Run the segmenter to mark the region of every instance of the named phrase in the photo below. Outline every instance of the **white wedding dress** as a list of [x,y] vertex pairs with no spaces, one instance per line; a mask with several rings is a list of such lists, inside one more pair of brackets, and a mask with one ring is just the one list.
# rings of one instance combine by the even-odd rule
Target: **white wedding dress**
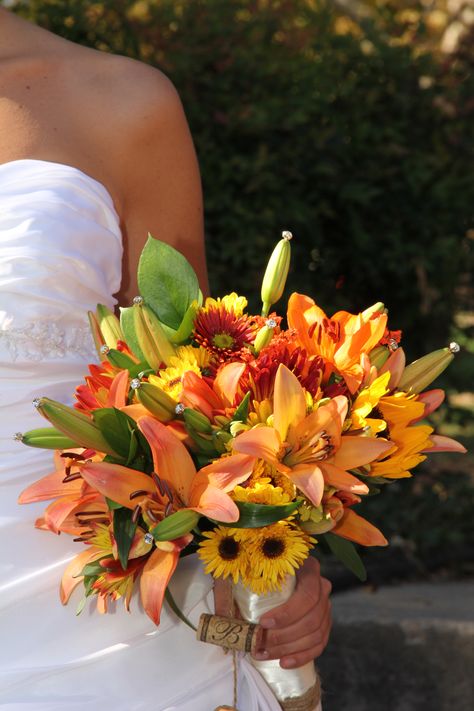
[[[64,402],[71,402],[75,386],[84,380],[88,363],[96,360],[85,314],[99,302],[112,306],[120,283],[122,248],[118,217],[106,187],[74,167],[38,160],[20,160],[0,165],[0,707],[4,711],[101,711],[106,707],[118,711],[211,711],[220,704],[233,705],[233,659],[219,648],[196,641],[193,632],[164,607],[160,628],[156,628],[140,607],[137,595],[132,598],[132,613],[126,613],[120,600],[111,614],[100,615],[91,604],[78,618],[74,612],[82,594],[78,590],[65,608],[58,599],[59,580],[68,561],[82,549],[66,535],[58,536],[34,528],[35,519],[44,509],[45,503],[17,506],[17,495],[30,483],[52,470],[52,453],[28,448],[12,438],[15,433],[47,425],[31,405],[34,397],[45,395]],[[193,556],[183,560],[170,586],[182,610],[194,621],[212,606],[211,582]],[[238,711],[276,711],[281,707],[248,661],[240,660],[238,667],[239,684]]]

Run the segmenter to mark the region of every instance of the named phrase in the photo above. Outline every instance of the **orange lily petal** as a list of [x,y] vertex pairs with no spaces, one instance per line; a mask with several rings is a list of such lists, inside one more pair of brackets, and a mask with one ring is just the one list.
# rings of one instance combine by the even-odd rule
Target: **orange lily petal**
[[130,416],[133,420],[137,421],[139,417],[146,416],[150,416],[150,412],[140,403],[128,405],[120,408],[122,412]]
[[126,404],[129,386],[129,374],[127,370],[122,370],[113,380],[108,395],[106,407],[123,408]]
[[275,380],[274,393],[274,426],[280,435],[282,441],[285,441],[287,434],[290,425],[295,426],[299,424],[306,416],[306,400],[303,388],[294,374],[285,366],[285,365],[280,364],[278,368]]
[[371,437],[345,435],[341,437],[340,445],[331,460],[335,466],[344,469],[352,469],[372,462],[378,458],[388,450],[392,448],[393,443],[381,438]]
[[[417,400],[425,405],[425,408],[421,419],[428,416],[433,412],[441,405],[445,398],[445,392],[441,389],[432,389],[432,390],[423,392],[418,395]],[[413,420],[411,424],[419,420]]]
[[82,510],[84,504],[97,500],[97,494],[94,492],[93,494],[82,498],[68,496],[59,498],[48,506],[45,510],[44,515],[45,523],[52,532],[59,533],[62,531],[75,535],[80,534],[81,528],[77,524],[76,518],[76,526],[69,526],[67,531],[64,529],[63,524],[68,517],[77,510]]
[[467,449],[459,442],[449,437],[444,436],[440,435],[431,435],[430,438],[432,444],[434,445],[421,451],[425,452],[449,452],[466,453]]
[[143,570],[140,581],[140,587],[141,597],[145,611],[155,624],[159,625],[162,606],[165,592],[169,582],[174,572],[179,559],[179,547],[174,550],[170,551],[157,548],[150,556]]
[[223,457],[204,467],[197,472],[194,481],[199,481],[202,476],[212,485],[216,486],[224,492],[232,491],[236,485],[248,479],[252,472],[255,462],[255,457],[244,454],[236,454],[229,457]]
[[183,501],[187,504],[191,484],[196,472],[192,458],[182,442],[162,423],[151,417],[143,417],[138,419],[138,427],[147,439],[152,452],[154,467],[157,474],[173,486]]
[[300,491],[316,506],[320,505],[324,492],[324,479],[323,474],[319,466],[312,464],[307,464],[303,463],[297,465],[290,470],[288,476]]
[[203,515],[221,522],[228,523],[236,522],[239,518],[240,513],[238,508],[230,496],[219,488],[208,484],[207,482],[199,482],[192,490],[189,508]]
[[63,574],[60,586],[60,598],[63,605],[67,603],[74,589],[82,582],[83,578],[80,574],[86,564],[98,559],[104,555],[104,551],[89,545],[88,548],[75,557],[67,566]]
[[78,479],[64,484],[62,483],[66,472],[62,469],[55,472],[48,474],[32,484],[24,490],[23,490],[18,499],[18,504],[23,504],[47,500],[66,495],[80,495],[83,491],[85,487],[84,480]]
[[213,390],[205,381],[192,371],[187,371],[182,378],[182,382],[183,388],[181,396],[181,401],[187,406],[198,410],[204,414],[210,419],[212,419],[214,410],[222,409],[222,403]]
[[390,379],[387,386],[388,390],[392,390],[398,386],[406,364],[406,357],[402,347],[400,347],[392,353],[379,371],[379,376],[387,371],[391,373]]
[[367,494],[369,490],[368,486],[354,476],[346,471],[327,462],[322,462],[320,465],[324,475],[325,482],[336,489],[350,492],[354,494]]
[[116,464],[101,462],[87,464],[81,467],[81,471],[83,479],[104,496],[121,505],[130,509],[134,509],[136,501],[130,500],[130,496],[134,491],[143,490],[150,494],[155,493],[156,489],[151,477],[135,470]]
[[235,402],[235,397],[239,387],[240,380],[246,368],[244,363],[234,362],[236,363],[230,363],[221,368],[220,368],[214,381],[214,389],[216,393],[220,398],[223,404],[228,407],[233,407]]
[[350,509],[346,509],[342,518],[332,530],[332,533],[365,546],[387,546],[388,542],[381,532],[373,525]]
[[281,442],[278,432],[274,428],[265,426],[261,427],[256,427],[240,434],[236,437],[233,443],[233,450],[256,457],[261,458],[274,465],[280,467],[280,463],[276,456],[280,450]]

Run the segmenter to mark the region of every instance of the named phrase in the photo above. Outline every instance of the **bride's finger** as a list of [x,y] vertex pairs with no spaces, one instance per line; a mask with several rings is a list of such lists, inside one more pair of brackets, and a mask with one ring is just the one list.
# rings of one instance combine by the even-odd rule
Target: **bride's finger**
[[288,657],[305,652],[305,661],[311,660],[314,651],[319,657],[327,643],[332,622],[330,601],[322,611],[313,609],[308,615],[296,624],[282,630],[267,631],[263,638],[261,648],[255,658],[259,659],[271,659]]

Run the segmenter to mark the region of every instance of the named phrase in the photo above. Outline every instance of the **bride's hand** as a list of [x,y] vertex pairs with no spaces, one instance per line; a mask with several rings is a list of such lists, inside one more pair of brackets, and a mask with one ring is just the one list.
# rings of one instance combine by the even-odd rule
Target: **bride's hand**
[[[262,647],[254,657],[260,660],[279,659],[282,668],[297,668],[320,656],[327,645],[332,624],[330,595],[331,583],[320,575],[319,562],[310,556],[296,575],[297,583],[294,593],[287,602],[271,610],[261,617],[260,624],[264,629]],[[216,580],[214,590],[216,613],[229,617],[232,604],[231,587],[228,581]]]
[[286,603],[271,610],[261,617],[260,625],[265,629],[261,651],[255,655],[255,659],[280,659],[280,665],[284,668],[297,668],[320,656],[326,647],[329,637],[332,622],[330,601],[331,583],[321,576],[319,562],[310,556],[297,573],[297,583],[294,593]]

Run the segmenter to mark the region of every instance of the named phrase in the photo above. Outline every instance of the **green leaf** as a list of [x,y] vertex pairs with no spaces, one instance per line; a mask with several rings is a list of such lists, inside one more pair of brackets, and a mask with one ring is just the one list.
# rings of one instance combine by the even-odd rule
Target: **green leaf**
[[137,523],[132,521],[132,511],[124,507],[115,510],[113,523],[114,537],[116,541],[119,559],[123,569],[126,570],[128,561],[128,557],[135,533],[137,527]]
[[135,429],[130,429],[130,438],[129,451],[127,459],[127,467],[131,464],[135,458],[138,450],[138,440]]
[[120,307],[120,324],[125,337],[125,341],[136,357],[145,364],[144,370],[150,367],[139,345],[138,339],[135,332],[134,319],[134,307]]
[[324,534],[324,538],[333,554],[353,573],[362,581],[367,580],[367,575],[364,564],[355,547],[351,542],[339,536],[329,533]]
[[220,525],[245,528],[253,528],[262,527],[285,519],[295,511],[301,503],[300,500],[283,505],[275,505],[257,504],[246,502],[235,502],[240,512],[239,521],[228,524],[220,523]]
[[104,568],[100,564],[100,560],[107,558],[106,554],[102,559],[86,564],[80,573],[78,577],[94,577],[99,575],[104,572]]
[[122,508],[122,506],[116,502],[106,497],[106,500],[108,508],[112,511],[117,509]]
[[249,404],[251,393],[249,390],[246,394],[235,411],[231,421],[233,422],[237,421],[244,422],[247,420],[248,414]]
[[178,331],[186,313],[193,302],[199,298],[199,287],[197,277],[190,264],[182,254],[169,245],[156,239],[149,235],[139,261],[138,272],[138,282],[140,293],[146,302],[165,325]]
[[136,423],[127,415],[116,408],[104,408],[93,411],[93,420],[99,427],[104,438],[120,457],[128,460],[131,444],[131,436],[132,432],[136,427]]
[[170,591],[168,586],[165,591],[165,598],[172,611],[177,615],[177,617],[193,630],[194,630],[196,633],[197,629],[184,614],[175,601]]
[[173,331],[170,337],[171,342],[178,345],[185,343],[189,338],[193,330],[196,314],[199,308],[199,305],[197,301],[193,301],[185,313],[177,331]]

